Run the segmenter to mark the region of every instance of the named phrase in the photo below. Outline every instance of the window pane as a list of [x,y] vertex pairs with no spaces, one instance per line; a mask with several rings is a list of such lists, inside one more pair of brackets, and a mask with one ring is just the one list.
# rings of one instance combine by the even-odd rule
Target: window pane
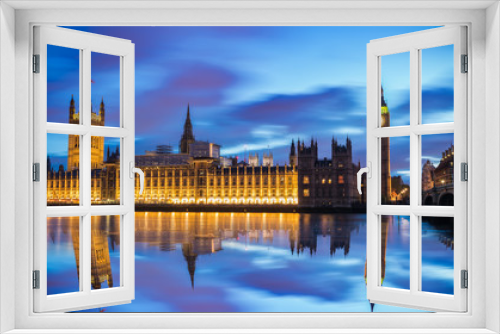
[[92,83],[91,87],[92,125],[103,126],[107,126],[120,127],[120,57],[101,53],[92,52],[91,60],[92,64],[91,77]]
[[422,124],[433,123],[454,122],[454,63],[453,59],[454,53],[454,45],[444,46],[421,50],[421,67],[422,65],[421,82]]
[[422,217],[422,291],[449,294],[454,294],[454,219],[450,217]]
[[410,124],[410,56],[408,51],[404,53],[381,56],[381,109],[381,115],[382,119],[381,124],[382,127],[393,126],[402,126]]
[[79,205],[79,160],[80,156],[79,145],[79,135],[51,134],[47,134],[47,206],[74,205]]
[[422,205],[430,205],[453,206],[454,202],[454,133],[449,134],[425,135],[421,136],[422,148]]
[[410,146],[409,137],[393,137],[391,138],[381,138],[381,203],[385,205],[408,205],[410,202],[410,193],[409,189],[410,179],[410,165],[409,158]]
[[80,50],[51,45],[47,45],[47,122],[79,124],[79,100],[80,78],[80,67],[79,63],[80,55]]
[[92,216],[91,241],[91,279],[92,289],[99,289],[116,287],[120,287],[120,246],[121,242],[120,237],[120,216]]
[[49,217],[47,220],[47,294],[50,295],[80,291],[79,284],[80,234],[79,233],[80,217]]
[[120,205],[120,139],[104,137],[92,136],[91,139],[91,201],[93,205],[98,205],[102,204],[109,205]]
[[410,289],[410,218],[407,216],[381,216],[381,286],[395,288],[406,289]]

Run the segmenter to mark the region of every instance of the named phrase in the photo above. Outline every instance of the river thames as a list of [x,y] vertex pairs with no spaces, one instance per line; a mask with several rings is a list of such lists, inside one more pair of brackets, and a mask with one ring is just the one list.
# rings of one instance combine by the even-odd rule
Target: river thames
[[[96,312],[371,312],[372,308],[366,297],[365,271],[366,255],[366,214],[249,213],[136,212],[136,246],[135,255],[136,277],[136,297],[133,303],[86,311]],[[78,217],[48,219],[48,294],[78,291],[78,263],[79,249]],[[422,288],[426,291],[453,294],[453,223],[424,219],[422,223]],[[92,289],[102,289],[120,286],[120,224],[117,216],[92,218]],[[407,289],[409,285],[409,217],[384,217],[382,223],[384,266],[383,286]],[[414,312],[415,310],[379,305],[374,305],[373,312]]]

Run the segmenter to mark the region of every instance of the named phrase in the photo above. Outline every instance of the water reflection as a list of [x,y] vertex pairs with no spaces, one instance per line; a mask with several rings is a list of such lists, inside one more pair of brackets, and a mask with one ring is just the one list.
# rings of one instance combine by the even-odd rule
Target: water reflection
[[75,259],[79,259],[79,231],[80,217],[52,217],[47,219],[47,294],[50,295],[63,293],[76,292],[80,290],[78,264],[75,267]]
[[149,213],[144,214],[136,213],[136,243],[145,243],[151,246],[155,246],[162,251],[175,251],[180,245],[189,273],[192,287],[194,288],[194,279],[196,268],[196,262],[199,256],[209,255],[224,250],[223,246],[224,242],[236,242],[247,246],[251,244],[266,245],[279,248],[284,247],[285,238],[291,255],[298,255],[306,253],[312,256],[318,253],[318,235],[329,239],[329,256],[335,255],[339,251],[346,257],[349,253],[351,232],[359,233],[359,228],[362,219],[349,219],[349,215],[334,215],[328,214],[320,215],[281,213],[283,214],[255,213],[165,213],[161,214]]
[[114,286],[120,286],[119,254],[120,246],[120,216],[93,216],[91,219],[91,289],[111,288]]
[[[48,295],[79,291],[80,263],[80,234],[79,228],[80,222],[78,217],[70,217],[64,218],[47,218],[47,236],[48,266],[47,291]],[[120,225],[119,216],[105,216],[101,217],[92,217],[91,236],[91,289],[110,288],[114,286],[119,286],[119,246],[120,240],[119,235]]]
[[[371,308],[366,298],[365,272],[366,254],[366,216],[360,214],[198,213],[136,213],[136,298],[131,304],[108,307],[105,312],[370,312]],[[409,246],[407,221],[402,217],[392,217],[385,225],[386,250],[383,262],[384,286],[401,286],[408,278],[407,269],[399,263],[405,259],[404,253]],[[113,265],[113,247],[118,248],[118,239],[113,239],[119,229],[119,225],[108,222],[101,216],[102,241],[110,250],[110,266],[98,267],[103,277],[108,277],[107,283],[117,287],[115,272],[119,272],[119,266]],[[449,265],[439,254],[446,253],[451,235],[441,228],[425,234],[431,244],[434,257],[423,259],[423,264],[445,267]],[[395,307],[376,305],[373,312],[414,311]]]

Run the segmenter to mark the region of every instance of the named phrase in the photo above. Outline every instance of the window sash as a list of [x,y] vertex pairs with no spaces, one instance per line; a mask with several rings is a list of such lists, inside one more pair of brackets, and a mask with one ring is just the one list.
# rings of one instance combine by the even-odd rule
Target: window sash
[[[131,167],[128,162],[134,162],[134,73],[134,45],[129,41],[86,33],[68,29],[37,26],[34,30],[34,54],[40,54],[40,73],[33,74],[34,94],[34,161],[40,163],[40,182],[34,183],[34,255],[33,270],[40,270],[40,289],[33,289],[34,312],[67,311],[97,307],[106,304],[117,304],[129,301],[134,298],[134,209],[134,180],[129,177]],[[53,45],[80,50],[80,93],[80,124],[67,124],[47,122],[47,45]],[[69,217],[80,216],[79,231],[79,291],[70,293],[47,295],[47,217]],[[79,205],[59,207],[47,207],[47,137],[49,133],[80,135],[79,197]],[[97,215],[116,215],[120,215],[120,286],[101,290],[91,290],[91,217]],[[91,52],[105,53],[120,57],[120,120],[121,126],[117,128],[92,126],[90,101],[91,95]],[[91,136],[96,136],[120,138],[121,145],[120,164],[120,204],[97,206],[91,204]]]
[[[371,176],[367,181],[367,294],[370,302],[429,310],[467,311],[467,289],[461,289],[460,279],[461,269],[467,269],[467,187],[465,182],[460,182],[460,168],[454,168],[454,191],[455,205],[451,207],[430,207],[421,205],[421,135],[428,134],[454,133],[455,143],[454,165],[459,166],[461,162],[467,162],[467,112],[467,76],[460,73],[461,54],[467,54],[466,43],[466,27],[454,26],[433,29],[371,41],[367,46],[367,162],[372,165]],[[420,78],[421,72],[420,50],[454,44],[454,123],[420,124],[421,96]],[[420,291],[422,274],[421,257],[421,218],[428,215],[435,216],[454,217],[454,295],[447,295]],[[381,215],[410,215],[410,290],[381,287]],[[410,58],[410,126],[382,127],[380,108],[381,104],[381,56],[409,52]],[[410,205],[393,206],[389,205],[381,205],[381,137],[409,136],[410,142]]]

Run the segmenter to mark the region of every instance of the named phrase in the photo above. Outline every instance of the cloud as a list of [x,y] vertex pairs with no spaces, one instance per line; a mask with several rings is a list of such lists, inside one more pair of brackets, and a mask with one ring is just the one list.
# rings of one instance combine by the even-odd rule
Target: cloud
[[197,83],[198,87],[211,87],[204,89],[200,89],[201,93],[194,93],[184,85],[196,79],[197,70],[189,71],[169,81],[169,85],[163,89],[161,94],[149,92],[138,102],[136,120],[136,130],[139,137],[148,140],[140,140],[136,146],[138,154],[154,149],[154,145],[165,143],[177,144],[182,132],[188,101],[191,107],[191,115],[196,139],[212,141],[222,145],[222,155],[242,155],[245,151],[260,154],[269,148],[273,151],[275,162],[283,163],[288,161],[289,146],[292,139],[299,138],[309,140],[312,136],[318,139],[319,155],[330,156],[330,143],[332,136],[343,138],[348,135],[361,138],[353,141],[354,152],[364,160],[364,155],[366,118],[364,113],[358,113],[364,103],[358,99],[366,91],[361,87],[330,87],[315,91],[298,94],[278,94],[263,96],[258,100],[232,105],[225,104],[225,89],[238,83],[239,79],[225,72],[224,68],[202,65],[194,69],[204,68],[204,73],[211,73],[212,79]]
[[423,112],[427,112],[444,111],[453,110],[454,104],[454,91],[453,87],[449,88],[448,87],[444,88],[435,88],[431,89],[423,90],[422,95],[422,108]]
[[237,155],[245,152],[246,151],[252,152],[278,148],[281,147],[287,147],[291,144],[291,139],[285,138],[281,139],[276,139],[263,141],[258,143],[244,144],[239,144],[232,146],[230,146],[223,148],[221,154],[224,155]]
[[422,162],[422,164],[426,164],[424,163],[428,160],[433,164],[437,166],[437,163],[438,165],[442,157],[438,156],[421,156]]
[[288,120],[311,122],[330,118],[332,116],[337,117],[344,114],[349,114],[360,109],[360,105],[357,94],[361,88],[355,87],[331,87],[316,91],[299,94],[279,94],[264,96],[259,101],[255,101],[236,107],[235,117],[245,121],[256,122],[260,122],[265,119],[268,122],[282,122],[285,118]]
[[[428,123],[453,122],[454,95],[454,87],[435,87],[437,88],[424,89],[422,92],[422,120],[424,123]],[[410,106],[409,95],[408,98],[400,104],[391,106],[389,102],[389,108],[391,115],[391,125],[409,125],[409,114]]]
[[263,125],[251,130],[252,137],[253,136],[257,138],[264,138],[266,139],[273,138],[278,135],[286,133],[288,127],[284,125]]
[[200,63],[195,63],[184,69],[181,74],[174,79],[169,85],[177,90],[186,90],[190,92],[195,91],[196,95],[200,93],[199,91],[214,91],[227,88],[231,86],[237,82],[237,78],[235,74],[221,68],[206,64]]
[[345,134],[350,136],[353,135],[365,135],[366,133],[366,129],[362,127],[344,126],[340,126],[332,128],[332,133],[340,133]]
[[[364,134],[366,123],[365,113],[358,113],[363,103],[359,100],[359,96],[364,93],[364,88],[356,87],[329,87],[316,91],[290,95],[278,94],[263,96],[258,100],[228,107],[224,113],[224,117],[219,124],[227,136],[233,138],[229,145],[224,145],[223,154],[240,154],[245,150],[250,151],[254,150],[275,149],[279,147],[288,148],[292,139],[299,137],[304,140],[308,140],[312,137],[317,138],[320,153],[329,156],[331,136],[342,138],[348,135],[363,137],[354,144],[359,146],[354,150],[364,156],[364,148],[360,152],[359,147],[365,143]],[[287,161],[288,153],[287,148],[274,153],[275,160]]]

